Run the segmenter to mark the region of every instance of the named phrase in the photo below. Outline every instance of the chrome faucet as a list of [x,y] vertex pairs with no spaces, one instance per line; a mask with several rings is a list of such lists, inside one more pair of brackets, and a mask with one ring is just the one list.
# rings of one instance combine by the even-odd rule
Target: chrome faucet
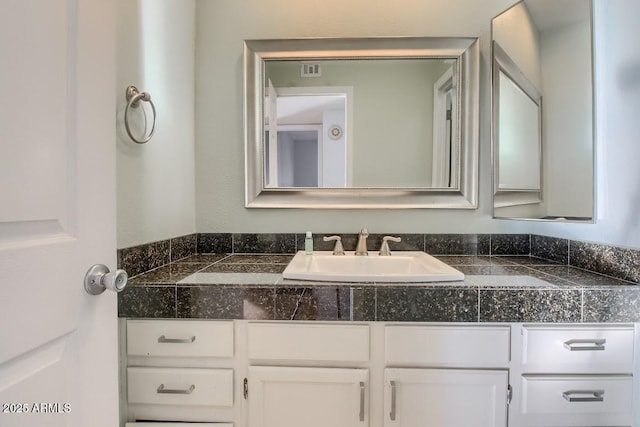
[[381,247],[379,253],[380,256],[390,256],[391,252],[389,248],[388,241],[392,241],[397,243],[401,242],[401,238],[397,237],[389,236],[384,236],[382,242]]
[[366,228],[364,228],[360,231],[355,252],[356,257],[357,256],[366,256],[368,255],[367,246],[367,238],[369,234]]
[[341,237],[336,235],[334,236],[324,236],[323,239],[326,242],[331,241],[335,241],[334,249],[333,250],[332,254],[335,255],[345,255],[344,249],[342,244],[341,241]]

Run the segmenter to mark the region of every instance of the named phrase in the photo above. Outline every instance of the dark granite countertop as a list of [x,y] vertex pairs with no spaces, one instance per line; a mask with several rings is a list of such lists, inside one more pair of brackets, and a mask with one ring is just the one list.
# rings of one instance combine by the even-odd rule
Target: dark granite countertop
[[131,278],[128,287],[118,295],[119,317],[156,318],[193,318],[271,320],[476,322],[537,322],[570,323],[640,322],[640,285],[529,256],[440,256],[436,257],[466,274],[464,281],[409,284],[315,282],[283,279],[282,273],[294,254],[197,254]]

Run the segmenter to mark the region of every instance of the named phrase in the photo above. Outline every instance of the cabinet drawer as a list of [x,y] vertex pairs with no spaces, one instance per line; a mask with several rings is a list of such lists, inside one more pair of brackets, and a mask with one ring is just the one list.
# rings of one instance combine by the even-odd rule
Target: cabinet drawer
[[363,325],[292,324],[251,323],[248,327],[248,354],[250,359],[255,360],[329,361],[348,362],[364,362],[369,360],[369,326]]
[[385,331],[385,357],[387,365],[404,366],[488,367],[507,367],[510,360],[510,327],[506,326],[493,327],[449,326],[401,326],[386,326]]
[[619,426],[632,424],[632,376],[530,376],[524,375],[522,379],[522,412],[527,419],[527,425],[553,426],[564,425],[597,426]]
[[523,342],[522,363],[526,372],[561,373],[630,373],[633,369],[633,359],[634,333],[633,326],[609,326],[587,327],[569,326],[565,327],[551,326],[526,326],[522,328]]
[[131,423],[126,423],[124,427],[233,427],[233,423],[178,423],[156,422],[133,422]]
[[234,349],[234,335],[233,322],[217,321],[131,320],[127,320],[127,355],[132,356],[199,357],[233,357]]
[[127,371],[128,377],[128,403],[133,404],[204,406],[233,406],[233,369],[159,368],[137,367],[128,367]]

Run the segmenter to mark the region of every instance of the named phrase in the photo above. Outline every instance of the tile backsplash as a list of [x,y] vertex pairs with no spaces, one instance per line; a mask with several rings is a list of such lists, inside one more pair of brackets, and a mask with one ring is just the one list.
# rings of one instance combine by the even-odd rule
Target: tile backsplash
[[[640,250],[538,235],[522,234],[392,234],[402,238],[402,242],[391,244],[391,250],[423,250],[432,255],[511,256],[531,256],[551,261],[560,265],[568,265],[589,271],[636,283],[640,283]],[[118,250],[118,267],[126,270],[131,277],[195,254],[216,253],[220,254],[245,253],[293,253],[304,248],[304,234],[286,233],[196,233]],[[322,237],[332,233],[314,234],[314,250],[331,250],[334,242],[324,242]],[[345,250],[355,250],[358,235],[337,233],[341,236]],[[384,234],[371,234],[367,240],[369,251],[378,250]]]

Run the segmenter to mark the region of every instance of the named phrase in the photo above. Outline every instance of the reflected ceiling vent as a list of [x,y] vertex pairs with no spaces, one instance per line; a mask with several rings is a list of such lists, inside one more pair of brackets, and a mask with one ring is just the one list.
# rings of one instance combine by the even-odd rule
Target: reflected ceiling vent
[[320,77],[321,75],[321,67],[319,63],[302,63],[301,66],[301,77]]

